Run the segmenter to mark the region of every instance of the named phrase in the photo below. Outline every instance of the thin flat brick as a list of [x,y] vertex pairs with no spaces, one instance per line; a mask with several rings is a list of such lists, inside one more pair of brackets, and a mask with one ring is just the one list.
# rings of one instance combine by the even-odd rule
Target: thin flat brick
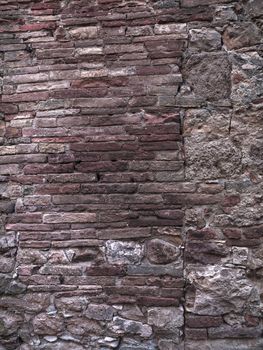
[[64,223],[84,222],[95,222],[96,220],[96,214],[94,213],[59,213],[57,214],[44,214],[43,217],[43,222],[46,223],[61,223],[66,222]]

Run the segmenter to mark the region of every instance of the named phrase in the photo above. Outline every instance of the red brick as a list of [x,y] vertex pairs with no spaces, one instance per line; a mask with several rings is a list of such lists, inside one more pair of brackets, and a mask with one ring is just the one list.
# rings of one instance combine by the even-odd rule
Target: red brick
[[78,184],[71,184],[59,185],[59,186],[56,184],[48,184],[44,185],[41,185],[35,186],[34,190],[34,194],[42,195],[45,194],[63,194],[78,193],[80,189],[80,185]]
[[[0,103],[0,112],[8,114],[13,114],[18,112],[18,106],[14,105],[15,104],[4,103]],[[9,102],[8,100],[7,102]]]
[[28,213],[24,214],[20,214],[12,215],[13,216],[9,218],[8,222],[11,224],[18,223],[41,223],[42,221],[42,214],[40,213]]
[[107,92],[107,89],[97,88],[93,88],[91,89],[71,89],[54,91],[50,92],[50,97],[53,98],[57,99],[64,98],[68,98],[87,97],[102,97],[106,96]]
[[113,265],[106,265],[102,266],[99,266],[87,267],[85,270],[86,275],[91,276],[122,276],[126,274],[126,270],[125,267],[121,266]]
[[207,339],[207,330],[205,329],[196,329],[186,328],[185,331],[185,339],[188,340],[188,339],[195,340],[203,340]]
[[29,164],[31,165],[26,165],[23,170],[24,172],[24,174],[38,174],[45,173],[43,174],[61,173],[65,173],[72,172],[73,170],[73,164],[60,164],[56,165],[46,164],[40,164],[34,165],[36,164]]
[[84,212],[86,213],[52,213],[44,214],[43,217],[43,222],[46,223],[65,223],[84,222],[95,222],[96,220],[96,214],[94,213],[88,213]]
[[138,305],[145,306],[161,306],[165,307],[172,306],[179,306],[180,302],[181,301],[177,298],[166,298],[160,297],[141,296],[137,297],[137,301]]
[[198,205],[207,205],[216,204],[220,203],[221,200],[221,196],[215,195],[195,194],[166,194],[164,195],[164,199],[167,203],[174,204],[180,204],[189,206]]
[[44,29],[54,29],[56,26],[56,24],[52,22],[48,23],[39,23],[27,24],[23,25],[18,28],[18,31],[38,31]]
[[106,162],[82,162],[78,164],[75,165],[76,170],[77,170],[81,172],[92,172],[101,171],[105,172],[108,171],[110,172],[123,171],[127,169],[127,163],[125,162],[110,162],[104,161]]
[[212,7],[206,6],[197,6],[193,8],[176,8],[173,10],[165,14],[164,13],[160,13],[157,17],[157,22],[160,23],[177,23],[182,22],[184,23],[198,21],[204,21],[211,22],[213,19],[213,15],[214,9],[213,11]]
[[186,325],[191,328],[201,328],[216,327],[220,326],[223,322],[222,317],[218,316],[204,316],[188,314],[186,316]]
[[32,92],[30,93],[24,93],[12,95],[3,95],[2,98],[3,102],[30,102],[44,100],[48,99],[49,93],[47,92]]

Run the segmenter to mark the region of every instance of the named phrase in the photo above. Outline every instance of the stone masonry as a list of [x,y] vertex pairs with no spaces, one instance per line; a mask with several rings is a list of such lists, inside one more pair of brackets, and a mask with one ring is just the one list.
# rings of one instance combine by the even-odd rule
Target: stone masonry
[[0,225],[0,350],[262,350],[263,248],[263,142],[263,0],[0,0],[0,68],[1,74],[0,129]]

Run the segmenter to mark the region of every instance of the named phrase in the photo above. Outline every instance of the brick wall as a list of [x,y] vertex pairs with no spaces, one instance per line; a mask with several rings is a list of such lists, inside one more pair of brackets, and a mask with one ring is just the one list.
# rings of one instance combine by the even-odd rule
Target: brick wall
[[0,192],[1,196],[0,273],[0,350],[7,350],[228,350],[259,350],[263,348],[262,329],[263,258],[262,237],[263,228],[262,179],[263,42],[262,38],[263,4],[260,0],[240,1],[220,0],[43,0],[0,0],[0,48],[2,96],[0,104]]

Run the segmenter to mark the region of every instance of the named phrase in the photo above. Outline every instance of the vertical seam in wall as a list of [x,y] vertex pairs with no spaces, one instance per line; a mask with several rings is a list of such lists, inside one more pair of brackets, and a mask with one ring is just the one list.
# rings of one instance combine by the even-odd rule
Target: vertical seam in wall
[[[186,348],[185,339],[186,341],[185,332],[185,326],[186,312],[185,308],[186,298],[186,278],[185,271],[186,267],[185,256],[186,238],[185,225],[185,218],[183,221],[182,231],[183,241],[182,251],[183,271],[183,277],[184,281],[183,292],[183,302],[182,302],[184,322],[183,327],[183,349],[185,350]],[[185,180],[185,165],[186,167],[185,160],[185,153],[184,132],[184,111],[181,111],[180,116],[180,129],[182,137],[182,145],[183,161],[184,167],[183,165],[184,173],[184,182]],[[185,215],[185,207],[184,209],[184,217]]]

